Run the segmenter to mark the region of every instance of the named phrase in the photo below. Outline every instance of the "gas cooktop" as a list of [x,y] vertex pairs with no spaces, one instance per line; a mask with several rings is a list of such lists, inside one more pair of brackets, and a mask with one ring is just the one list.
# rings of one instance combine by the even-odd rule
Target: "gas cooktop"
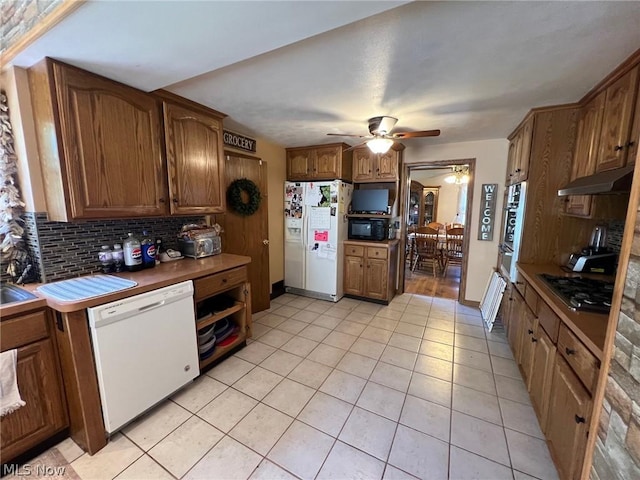
[[587,278],[557,276],[546,274],[539,274],[539,276],[551,289],[569,308],[579,311],[589,311],[601,313],[608,313],[610,310],[614,287],[614,283],[606,281]]

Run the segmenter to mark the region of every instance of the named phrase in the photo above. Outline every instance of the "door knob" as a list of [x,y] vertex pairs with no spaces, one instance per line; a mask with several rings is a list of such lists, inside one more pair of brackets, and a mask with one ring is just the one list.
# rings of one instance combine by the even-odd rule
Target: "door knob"
[[261,242],[265,245],[269,245],[269,240],[267,239],[265,239]]

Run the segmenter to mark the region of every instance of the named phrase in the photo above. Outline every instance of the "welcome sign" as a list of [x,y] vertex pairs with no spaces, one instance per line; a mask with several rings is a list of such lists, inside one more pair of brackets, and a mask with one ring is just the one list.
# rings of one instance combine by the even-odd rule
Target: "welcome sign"
[[479,225],[478,234],[478,240],[485,241],[492,241],[493,237],[495,221],[495,212],[497,188],[498,184],[482,184],[482,193]]

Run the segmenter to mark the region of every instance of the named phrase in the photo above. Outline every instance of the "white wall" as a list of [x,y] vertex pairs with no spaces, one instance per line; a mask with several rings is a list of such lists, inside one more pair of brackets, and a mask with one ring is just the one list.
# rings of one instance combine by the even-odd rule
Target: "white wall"
[[[499,239],[500,214],[502,208],[507,158],[508,142],[505,138],[479,141],[437,145],[429,145],[428,141],[413,140],[405,142],[404,160],[406,164],[436,161],[456,160],[476,158],[471,224],[469,229],[470,239],[466,289],[462,298],[468,301],[480,301],[492,269],[496,265]],[[494,183],[498,184],[495,225],[496,231],[492,242],[477,240],[477,236],[480,208],[481,188],[483,183]]]

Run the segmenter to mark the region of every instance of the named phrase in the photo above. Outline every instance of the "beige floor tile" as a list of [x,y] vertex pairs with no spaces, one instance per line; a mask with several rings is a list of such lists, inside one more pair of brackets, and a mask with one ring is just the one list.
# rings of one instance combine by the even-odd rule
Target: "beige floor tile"
[[252,325],[252,340],[256,340],[266,333],[270,331],[271,331],[272,328],[256,321],[254,321]]
[[486,337],[488,341],[495,341],[495,342],[508,344],[508,341],[506,337],[506,332],[504,331],[504,327],[494,325],[494,328],[492,332],[486,331]]
[[[331,307],[331,308],[324,312],[323,316],[326,316],[339,319],[341,320],[347,317],[351,312],[351,310],[347,309],[340,308],[336,306]],[[335,324],[334,327],[330,327],[335,329]]]
[[455,446],[451,446],[450,457],[450,478],[457,480],[473,480],[480,479],[503,480],[513,480],[512,472],[510,468],[464,450]]
[[385,462],[388,457],[397,424],[383,417],[357,407],[356,406],[350,415],[343,429],[338,438],[342,441],[379,459]]
[[395,332],[414,337],[421,338],[425,330],[425,327],[404,322],[400,321],[395,329]]
[[357,339],[357,336],[352,335],[336,331],[333,331],[324,339],[322,343],[344,350],[348,350]]
[[282,346],[281,349],[289,353],[302,357],[306,357],[318,344],[318,342],[297,336],[294,337]]
[[476,307],[472,307],[465,305],[460,304],[456,304],[456,313],[458,313],[464,315],[480,317],[482,315],[481,314],[480,310]]
[[68,463],[72,462],[84,454],[84,451],[69,437],[64,440],[56,445],[55,447]]
[[336,367],[339,370],[366,379],[368,379],[372,372],[376,364],[376,360],[360,355],[351,352],[347,352],[340,361]]
[[364,303],[358,300],[344,297],[335,304],[338,308],[341,308],[351,310],[355,309],[358,305]]
[[421,339],[419,338],[399,333],[393,333],[388,343],[388,345],[410,351],[415,353],[419,351],[421,343]]
[[281,330],[278,328],[272,330],[264,335],[260,338],[260,342],[266,344],[275,348],[279,348],[293,337],[294,335],[285,331]]
[[389,340],[392,335],[391,331],[375,327],[368,325],[363,331],[360,336],[362,339],[366,339],[368,340],[386,344]]
[[522,377],[515,361],[508,359],[495,356],[491,356],[491,361],[493,368],[493,373],[498,375],[502,375],[508,377],[516,379],[522,379]]
[[486,339],[459,334],[455,335],[454,343],[455,347],[471,350],[483,353],[488,354],[489,352]]
[[510,463],[505,434],[503,427],[494,424],[453,410],[452,415],[451,438],[451,444],[459,447],[509,467]]
[[314,321],[320,317],[320,313],[306,309],[299,312],[290,317],[292,320],[299,321],[308,324]]
[[228,385],[230,386],[256,366],[251,363],[234,356],[233,356],[226,359],[221,363],[206,373],[208,376]]
[[275,387],[263,400],[264,403],[272,407],[293,417],[297,416],[315,392],[315,390],[298,382],[285,378],[282,382]]
[[[277,349],[260,341],[256,341],[237,352],[234,356],[256,365],[260,364],[264,360]],[[276,330],[273,330],[265,335],[269,335],[273,332],[279,332]]]
[[321,342],[307,357],[308,359],[330,367],[335,367],[346,353],[346,350],[325,344]]
[[277,315],[272,313],[268,313],[268,314],[262,317],[258,320],[256,322],[264,325],[271,328],[274,328],[286,321],[287,317],[281,315]]
[[269,453],[268,458],[295,475],[303,479],[313,479],[318,473],[334,442],[334,438],[298,421],[293,423]]
[[232,388],[230,388],[217,397],[200,411],[198,412],[198,416],[225,433],[231,430],[249,411],[253,409],[258,402],[254,399]]
[[522,378],[516,379],[499,375],[494,375],[494,377],[498,395],[500,398],[504,398],[528,405],[531,404],[528,392]]
[[257,400],[262,400],[283,378],[283,376],[274,373],[260,367],[257,367],[250,372],[234,384],[233,387],[241,392],[254,398]]
[[[336,326],[334,333],[338,332],[352,336],[358,337],[367,326],[364,324],[353,322],[347,320],[343,320],[340,324]],[[338,344],[333,346],[339,346]],[[343,346],[339,348],[344,348]]]
[[408,393],[426,400],[437,403],[450,409],[451,403],[451,392],[452,384],[448,382],[432,377],[417,373],[413,373],[409,387]]
[[452,362],[447,361],[424,355],[418,355],[415,366],[414,371],[448,381],[452,381],[452,374],[453,366]]
[[452,346],[428,340],[422,340],[419,352],[421,354],[448,361],[453,361],[453,348]]
[[450,434],[451,410],[440,405],[407,394],[400,419],[400,423],[414,429],[448,442]]
[[315,325],[309,325],[297,335],[301,337],[312,340],[317,342],[321,342],[331,331],[330,329],[322,327]]
[[227,480],[244,480],[248,478],[262,460],[262,457],[228,436],[226,436],[197,463],[187,474],[183,480],[210,480],[216,476],[221,475]]
[[301,311],[301,309],[290,306],[290,304],[286,304],[288,305],[281,306],[275,309],[274,308],[273,314],[279,315],[288,318],[293,316]]
[[284,376],[288,375],[304,358],[279,350],[277,350],[260,364],[261,367],[278,374]]
[[273,306],[281,305],[285,305],[299,297],[301,296],[293,294],[287,293],[284,294],[279,296],[272,300],[271,299],[271,303],[277,304]]
[[466,314],[456,312],[456,316],[455,319],[456,323],[459,323],[482,327],[484,328],[484,323],[482,317],[479,315],[464,315]]
[[471,388],[475,390],[494,395],[496,395],[496,388],[495,388],[493,375],[489,372],[466,366],[467,365],[454,364],[453,381],[456,384]]
[[[314,320],[312,324],[320,327],[325,328],[332,330],[343,321],[342,318],[337,317],[328,315],[329,311],[327,313],[323,314]],[[340,312],[346,313],[346,310],[337,310]]]
[[314,300],[309,298],[301,297],[300,296],[290,302],[287,303],[288,306],[297,308],[302,309],[304,309],[313,303]]
[[356,311],[354,310],[347,315],[344,319],[357,323],[366,324],[370,323],[374,316],[373,314]]
[[147,451],[171,432],[187,420],[192,414],[188,411],[175,403],[171,401],[165,401],[149,412],[124,428],[123,432],[128,438],[145,451]]
[[195,415],[160,442],[149,451],[150,456],[176,477],[180,478],[192,467],[219,441],[223,438],[224,434]]
[[410,305],[425,306],[423,305],[431,306],[433,303],[433,297],[425,295],[414,294],[410,298],[408,302],[409,307]]
[[513,354],[508,344],[492,341],[487,341],[488,345],[489,351],[492,356],[496,356],[505,358],[513,360]]
[[405,395],[404,393],[376,383],[368,382],[361,394],[356,404],[357,406],[397,422],[399,418],[404,403]]
[[449,445],[437,439],[399,424],[389,458],[389,463],[420,478],[427,478],[431,480],[446,480],[448,476],[448,465]]
[[395,309],[391,306],[381,308],[376,314],[375,317],[377,317],[394,321],[398,321],[401,314],[397,309]]
[[393,312],[396,316],[392,318],[387,318],[379,316],[374,317],[374,318],[369,324],[369,326],[380,328],[391,331],[394,331],[397,326],[398,322],[397,318],[399,317],[398,312]]
[[266,455],[269,451],[282,435],[293,421],[292,418],[264,404],[259,404],[240,421],[228,434],[239,442],[262,455]]
[[360,378],[334,369],[319,389],[320,391],[328,394],[352,404],[356,402],[360,394],[366,383],[366,380]]
[[376,365],[369,379],[369,380],[392,388],[403,392],[407,392],[411,378],[411,371],[403,368],[381,362]]
[[546,438],[542,432],[535,412],[532,406],[512,401],[507,399],[501,398],[499,400],[504,426],[507,428],[542,439]]
[[225,384],[205,375],[202,375],[190,384],[182,389],[171,397],[173,401],[194,414],[202,408],[222,392],[228,388]]
[[481,353],[476,351],[459,348],[454,348],[454,363],[461,364],[474,368],[492,372],[491,362],[488,354]]
[[387,463],[383,477],[383,480],[412,480],[417,478],[405,472]]
[[333,302],[329,302],[320,300],[315,300],[315,301],[311,303],[307,308],[306,306],[306,310],[317,313],[323,313],[333,306]]
[[151,458],[147,455],[143,455],[124,471],[115,478],[118,480],[145,480],[149,479],[160,480],[173,480],[174,477]]
[[450,345],[454,345],[454,333],[448,332],[442,330],[432,329],[427,327],[424,331],[422,338],[430,341]]
[[387,307],[388,309],[397,311],[399,314],[403,313],[406,309],[408,304],[404,303],[400,303],[396,301],[395,302],[395,297],[394,299]]
[[298,417],[298,420],[310,425],[333,437],[337,437],[352,410],[353,405],[318,391],[304,408]]
[[406,308],[403,313],[418,315],[427,319],[428,319],[431,306],[430,302],[423,305],[413,305],[409,304]]
[[372,303],[366,302],[362,302],[354,308],[353,311],[366,313],[370,314],[375,315],[380,311],[382,307],[379,305]]
[[326,366],[310,360],[304,359],[287,377],[291,379],[315,389],[319,388],[331,372],[332,368]]
[[86,453],[71,463],[71,466],[79,476],[80,478],[93,480],[112,479],[131,465],[145,453],[122,434],[115,434],[106,446],[92,456]]
[[557,480],[558,476],[557,471],[552,461],[545,441],[509,429],[505,429],[509,451],[513,468],[543,480]]
[[266,459],[264,459],[258,466],[249,479],[250,480],[298,480],[295,476]]
[[377,360],[379,359],[386,346],[385,344],[365,339],[366,338],[360,338],[351,346],[350,351]]
[[433,305],[429,313],[429,319],[441,319],[447,321],[455,321],[455,314],[453,310],[449,309],[443,309]]
[[292,319],[288,319],[277,327],[278,330],[281,330],[294,335],[298,334],[302,330],[307,327],[307,323],[300,321]]
[[455,329],[455,333],[464,335],[471,336],[483,339],[485,339],[485,331],[484,327],[465,324],[463,323],[456,323]]
[[427,325],[428,319],[426,313],[413,313],[405,311],[400,318],[400,322],[414,325],[424,327]]
[[412,352],[391,346],[387,346],[379,360],[405,369],[413,369],[417,357],[417,353]]
[[[391,303],[394,304],[407,305],[414,296],[414,295],[407,293],[402,293],[404,294],[397,295],[394,297]],[[417,300],[422,300],[427,298],[429,297],[417,295],[415,296],[419,299]],[[426,302],[426,300],[423,301]]]
[[455,325],[456,324],[452,321],[436,318],[430,318],[426,326],[429,328],[450,332],[454,332]]
[[459,385],[453,384],[453,392],[452,409],[458,411],[502,426],[502,419],[497,396],[484,393]]
[[349,479],[356,479],[360,478],[364,479],[373,480],[381,479],[384,471],[385,463],[344,443],[337,441],[333,447],[317,477],[318,480]]

